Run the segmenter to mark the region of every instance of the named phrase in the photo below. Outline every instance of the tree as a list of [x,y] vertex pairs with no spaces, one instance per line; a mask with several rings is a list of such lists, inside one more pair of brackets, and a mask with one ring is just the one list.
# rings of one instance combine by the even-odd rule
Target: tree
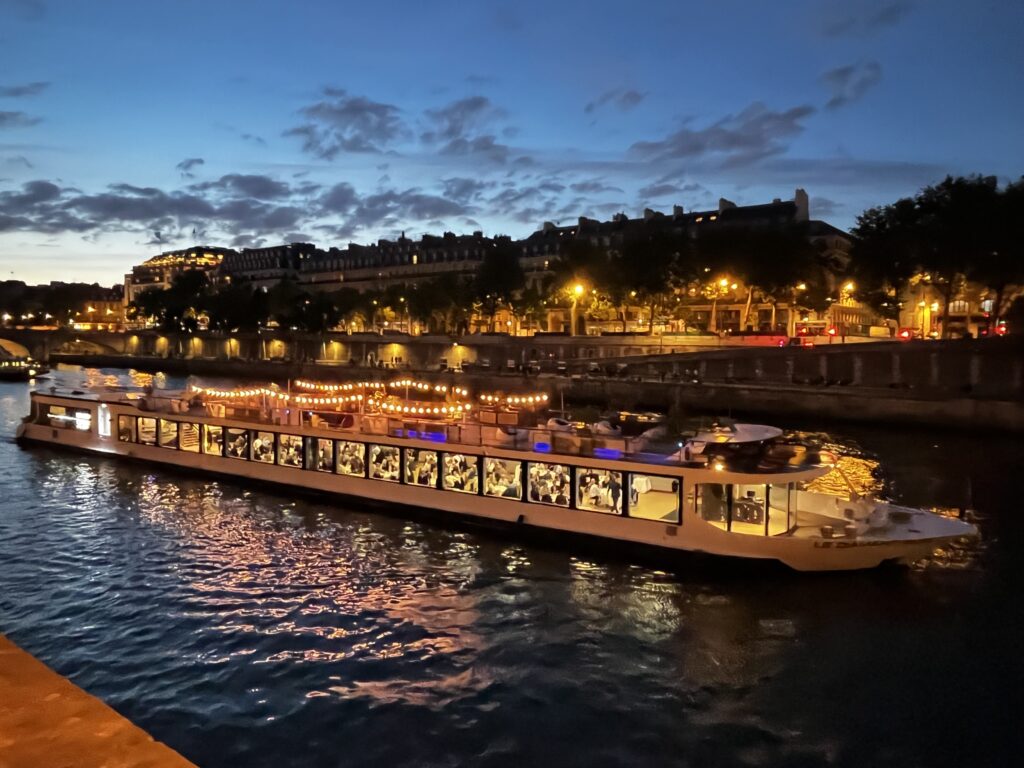
[[628,240],[614,260],[617,282],[627,288],[630,294],[649,307],[648,333],[652,333],[656,309],[674,289],[677,280],[680,276],[679,267],[683,263],[682,254],[688,247],[687,241],[670,233],[659,232]]
[[486,253],[477,271],[474,281],[474,297],[480,304],[484,313],[490,317],[489,330],[494,331],[494,318],[499,308],[510,304],[514,296],[525,287],[525,276],[519,260],[519,250],[509,239],[503,238],[496,241],[493,248]]

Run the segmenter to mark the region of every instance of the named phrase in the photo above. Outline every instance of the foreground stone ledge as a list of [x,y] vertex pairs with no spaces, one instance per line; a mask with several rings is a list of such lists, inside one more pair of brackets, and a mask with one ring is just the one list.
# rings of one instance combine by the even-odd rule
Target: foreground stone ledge
[[59,675],[0,635],[0,768],[62,768],[66,767],[85,768],[194,768],[193,764],[131,723],[108,706]]

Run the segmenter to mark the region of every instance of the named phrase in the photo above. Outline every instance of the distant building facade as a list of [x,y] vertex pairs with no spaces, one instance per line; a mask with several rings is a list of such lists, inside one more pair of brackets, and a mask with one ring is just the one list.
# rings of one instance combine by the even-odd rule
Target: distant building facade
[[235,253],[232,249],[207,246],[194,247],[162,253],[147,260],[134,268],[125,276],[124,305],[132,304],[142,292],[149,289],[167,289],[171,284],[175,276],[185,271],[198,270],[205,272],[210,278],[214,277],[224,258]]

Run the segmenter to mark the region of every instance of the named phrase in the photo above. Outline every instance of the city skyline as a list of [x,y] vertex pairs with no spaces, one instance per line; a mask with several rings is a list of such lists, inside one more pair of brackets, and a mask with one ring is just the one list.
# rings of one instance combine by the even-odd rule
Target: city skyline
[[658,4],[642,16],[602,3],[464,8],[448,3],[424,9],[394,5],[340,10],[320,3],[293,14],[279,3],[252,3],[241,16],[234,5],[181,2],[157,8],[112,2],[96,6],[9,0],[1,3],[0,100],[0,265],[4,279],[118,281],[130,266],[153,254],[201,242],[238,248],[303,240],[326,247],[448,230],[526,236],[546,220],[567,223],[582,215],[605,219],[620,211],[715,208],[720,196],[742,205],[789,197],[797,186],[811,193],[811,215],[847,229],[862,209],[910,194],[948,174],[993,173],[1006,180],[1020,177],[1024,154],[1014,134],[1024,108],[1012,82],[1024,59],[1013,37],[1024,17],[1018,4],[994,1],[980,11],[949,2],[789,3],[784,8]]

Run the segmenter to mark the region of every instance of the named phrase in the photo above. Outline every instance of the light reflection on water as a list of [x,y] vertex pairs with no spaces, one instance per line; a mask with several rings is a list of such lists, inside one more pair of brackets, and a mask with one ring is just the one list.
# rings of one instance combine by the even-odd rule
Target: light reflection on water
[[[998,704],[1008,687],[1021,627],[1006,620],[1007,586],[1020,574],[1021,526],[1008,498],[1019,446],[973,451],[963,442],[859,430],[856,440],[833,438],[842,469],[860,488],[917,505],[956,504],[968,479],[984,536],[980,545],[944,553],[916,571],[818,577],[696,558],[668,571],[564,547],[557,548],[313,502],[131,464],[0,443],[0,479],[5,492],[0,521],[0,629],[201,765],[422,765],[427,764],[938,765],[968,758],[954,732],[970,731],[998,757],[1012,710]],[[24,385],[0,385],[0,423],[8,436],[27,406]],[[125,381],[120,372],[60,372],[68,383]],[[944,724],[955,709],[960,728]],[[179,383],[161,376],[154,387]]]

